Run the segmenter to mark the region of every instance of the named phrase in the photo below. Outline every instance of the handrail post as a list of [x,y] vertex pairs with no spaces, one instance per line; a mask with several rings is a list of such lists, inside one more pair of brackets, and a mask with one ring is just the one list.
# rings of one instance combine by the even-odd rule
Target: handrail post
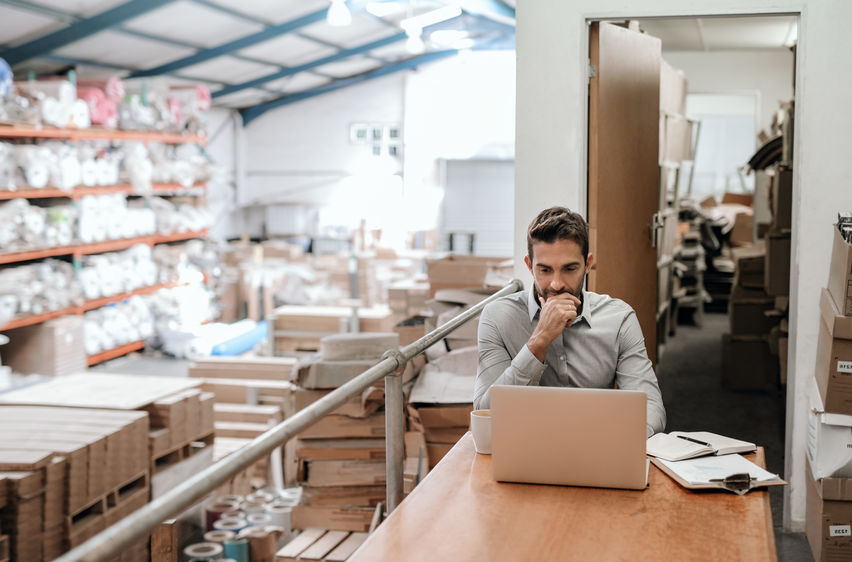
[[399,504],[403,498],[404,431],[405,431],[403,386],[402,375],[406,367],[407,362],[403,354],[398,350],[388,350],[383,356],[383,360],[392,356],[397,362],[397,368],[391,373],[385,376],[386,476],[386,503],[388,516]]

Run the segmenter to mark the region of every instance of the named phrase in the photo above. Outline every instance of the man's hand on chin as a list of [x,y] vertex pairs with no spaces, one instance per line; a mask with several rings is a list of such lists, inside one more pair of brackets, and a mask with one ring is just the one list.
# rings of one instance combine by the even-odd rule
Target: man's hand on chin
[[569,326],[576,319],[581,302],[577,297],[567,292],[557,294],[543,298],[539,321],[533,333],[528,341],[527,346],[540,362],[544,362],[547,349],[552,341],[561,334],[565,327]]

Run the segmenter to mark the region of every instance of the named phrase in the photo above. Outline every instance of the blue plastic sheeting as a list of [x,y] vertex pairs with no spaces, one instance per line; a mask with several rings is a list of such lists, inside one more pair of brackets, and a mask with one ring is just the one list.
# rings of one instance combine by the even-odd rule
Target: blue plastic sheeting
[[254,329],[241,335],[216,345],[211,349],[211,355],[216,356],[230,356],[239,355],[252,349],[268,335],[268,326],[265,320],[258,323]]

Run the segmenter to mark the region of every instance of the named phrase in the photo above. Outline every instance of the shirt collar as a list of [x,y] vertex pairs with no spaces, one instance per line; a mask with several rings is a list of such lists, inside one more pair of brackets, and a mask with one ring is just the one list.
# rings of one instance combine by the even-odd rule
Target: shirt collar
[[[582,295],[583,304],[582,311],[575,320],[572,325],[576,325],[579,321],[584,320],[591,328],[591,312],[592,304],[587,291],[583,288]],[[540,312],[540,306],[535,297],[535,286],[533,283],[528,292],[528,310],[530,322],[534,321],[536,317]]]

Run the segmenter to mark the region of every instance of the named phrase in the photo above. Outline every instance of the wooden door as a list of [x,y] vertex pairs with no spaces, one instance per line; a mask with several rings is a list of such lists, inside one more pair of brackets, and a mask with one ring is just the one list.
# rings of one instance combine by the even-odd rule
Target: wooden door
[[597,266],[589,275],[588,286],[590,290],[622,299],[632,306],[636,312],[644,335],[648,356],[656,363],[657,260],[651,237],[653,215],[658,210],[659,188],[659,103],[661,44],[659,39],[609,23],[592,23],[590,30],[590,61],[594,68],[589,87],[588,216],[590,227],[590,251],[595,255]]

